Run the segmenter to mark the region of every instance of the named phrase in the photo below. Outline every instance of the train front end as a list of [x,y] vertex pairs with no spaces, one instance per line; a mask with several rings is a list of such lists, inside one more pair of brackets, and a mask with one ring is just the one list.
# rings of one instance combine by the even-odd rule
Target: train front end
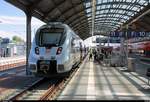
[[31,72],[36,75],[39,76],[41,76],[48,77],[57,75],[59,73],[63,73],[65,71],[64,68],[63,61],[65,60],[64,57],[63,51],[64,49],[64,44],[66,37],[66,30],[64,25],[52,24],[54,25],[49,24],[44,26],[43,26],[37,30],[37,32],[33,41],[32,46],[30,53],[28,63],[29,61],[29,67]]

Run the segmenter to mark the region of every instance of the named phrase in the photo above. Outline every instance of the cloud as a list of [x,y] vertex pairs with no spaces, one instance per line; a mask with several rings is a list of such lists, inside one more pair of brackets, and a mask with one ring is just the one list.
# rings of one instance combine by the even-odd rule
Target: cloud
[[[1,30],[0,28],[0,37],[4,37],[3,38],[7,37],[11,39],[13,39],[11,38],[15,35],[20,37],[26,41],[26,32],[24,30],[27,28],[24,28],[26,24],[26,17],[12,16],[1,16],[0,14],[0,26],[4,26],[2,28]],[[32,27],[30,28],[32,28],[32,32],[31,32],[32,34],[35,33],[35,32],[41,25],[46,24],[41,21],[33,17],[31,23]],[[9,30],[5,29],[2,29],[4,28],[9,28],[10,26],[10,29]],[[20,31],[24,31],[25,32],[20,32]],[[33,35],[32,38],[33,40]],[[18,27],[19,25],[19,29]]]
[[5,24],[18,25],[24,25],[25,23],[25,18],[23,17],[17,17],[13,16],[15,17],[7,16],[0,16],[0,19],[2,23],[0,24]]
[[25,40],[26,41],[25,39],[26,37],[26,35],[25,34],[21,34],[14,32],[2,31],[0,29],[0,37],[5,38],[7,38],[12,39],[13,35],[14,37],[15,35],[20,37]]
[[[0,24],[3,24],[8,25],[6,24],[15,25],[25,25],[26,23],[26,17],[12,16],[0,16],[0,21],[1,23]],[[31,21],[32,26],[37,26],[45,24],[41,21],[33,17],[32,18],[32,23]]]

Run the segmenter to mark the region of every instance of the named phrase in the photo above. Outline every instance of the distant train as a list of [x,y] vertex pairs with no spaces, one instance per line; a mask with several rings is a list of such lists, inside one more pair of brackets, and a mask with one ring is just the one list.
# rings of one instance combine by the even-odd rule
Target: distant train
[[68,25],[60,23],[54,22],[41,26],[37,31],[35,37],[32,44],[31,50],[29,56],[29,60],[28,60],[30,71],[37,76],[49,77],[54,76],[58,76],[56,75],[62,76],[60,75],[64,76],[67,75],[69,71],[73,68],[73,66],[78,64],[81,60],[80,59],[85,55],[83,50],[84,46],[83,40],[77,35],[74,32]]
[[150,41],[143,41],[141,42],[135,43],[131,43],[129,46],[129,51],[131,52],[135,52],[140,54],[145,57],[150,57]]

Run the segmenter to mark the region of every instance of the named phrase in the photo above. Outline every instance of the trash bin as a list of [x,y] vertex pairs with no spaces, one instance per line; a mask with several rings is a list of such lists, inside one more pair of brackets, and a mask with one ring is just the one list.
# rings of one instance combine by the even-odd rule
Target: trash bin
[[115,56],[110,59],[110,63],[112,67],[119,67],[120,65],[120,57],[119,56]]
[[128,71],[135,71],[135,58],[128,58]]

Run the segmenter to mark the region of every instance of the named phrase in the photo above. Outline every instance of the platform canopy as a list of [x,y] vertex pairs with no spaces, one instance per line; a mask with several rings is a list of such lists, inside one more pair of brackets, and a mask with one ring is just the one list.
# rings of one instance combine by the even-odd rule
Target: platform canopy
[[[93,9],[92,1],[94,0],[5,0],[18,8],[22,10],[27,14],[29,13],[33,16],[47,23],[48,22],[55,21],[59,21],[63,22],[67,24],[83,39],[85,39],[91,36],[92,18],[92,7]],[[120,28],[121,26],[127,22],[141,11],[141,10],[149,5],[149,0],[95,0],[95,10],[94,29],[94,33],[97,34],[101,34],[106,35],[111,31],[115,31],[115,30]]]

